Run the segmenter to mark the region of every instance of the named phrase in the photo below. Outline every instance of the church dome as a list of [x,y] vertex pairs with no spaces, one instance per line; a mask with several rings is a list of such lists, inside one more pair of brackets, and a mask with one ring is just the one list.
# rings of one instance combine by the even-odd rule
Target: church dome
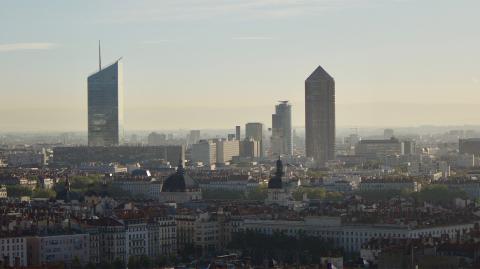
[[162,188],[162,192],[186,192],[185,173],[183,166],[181,161],[175,173],[169,176],[164,182]]

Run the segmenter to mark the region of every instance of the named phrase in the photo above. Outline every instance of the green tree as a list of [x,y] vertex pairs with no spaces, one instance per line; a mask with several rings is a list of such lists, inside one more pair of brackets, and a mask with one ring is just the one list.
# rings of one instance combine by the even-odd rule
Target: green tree
[[260,186],[254,189],[249,191],[246,196],[247,199],[250,200],[265,200],[267,197],[267,187],[264,185],[260,185]]
[[[118,258],[116,258],[113,262],[111,266],[111,268],[118,269],[124,269],[125,267],[125,263],[121,260]],[[134,267],[129,267],[132,268],[136,268]],[[104,268],[102,267],[101,267],[102,269]]]
[[50,189],[37,189],[33,191],[32,196],[34,198],[53,198],[56,196],[56,192],[54,190]]
[[17,197],[26,196],[30,196],[32,195],[32,191],[30,188],[22,186],[16,185],[7,185],[7,193],[8,197]]

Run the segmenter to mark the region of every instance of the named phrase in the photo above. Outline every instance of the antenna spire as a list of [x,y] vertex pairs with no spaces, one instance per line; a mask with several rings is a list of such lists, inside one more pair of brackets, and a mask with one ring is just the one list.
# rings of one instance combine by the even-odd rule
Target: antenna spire
[[102,68],[101,67],[101,44],[99,39],[98,46],[99,60],[99,70],[100,72]]

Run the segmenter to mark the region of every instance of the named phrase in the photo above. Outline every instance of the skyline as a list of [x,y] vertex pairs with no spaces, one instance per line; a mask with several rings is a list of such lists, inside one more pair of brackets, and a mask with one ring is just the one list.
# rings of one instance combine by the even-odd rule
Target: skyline
[[[8,2],[0,14],[2,25],[11,25],[0,39],[0,70],[3,74],[0,86],[2,93],[0,113],[10,116],[0,118],[0,130],[8,131],[87,131],[86,78],[98,65],[96,41],[101,38],[103,46],[103,61],[107,64],[124,55],[125,69],[125,130],[224,128],[256,121],[271,127],[270,116],[277,100],[289,100],[292,104],[292,126],[304,126],[304,80],[317,65],[323,65],[337,80],[337,126],[398,126],[479,124],[475,114],[480,97],[479,68],[477,48],[480,44],[474,9],[480,4],[470,1],[459,3],[396,1],[316,1],[307,3],[291,1],[234,1],[219,5],[219,1],[183,2],[165,1],[150,10],[146,8],[148,1],[137,3],[121,3],[110,12],[104,12],[109,3],[95,5],[94,1],[74,4],[53,3],[41,4],[32,2],[28,7]],[[21,9],[29,20],[14,16]],[[50,9],[57,12],[50,17]],[[435,11],[429,10],[435,4]]]

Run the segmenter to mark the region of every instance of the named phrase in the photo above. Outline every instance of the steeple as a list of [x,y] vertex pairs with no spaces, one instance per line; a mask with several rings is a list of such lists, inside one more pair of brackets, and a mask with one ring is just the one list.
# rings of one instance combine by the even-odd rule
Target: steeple
[[183,165],[183,160],[180,159],[179,162],[177,169],[177,171],[176,171],[178,175],[182,175],[183,176],[185,172]]
[[280,179],[283,175],[283,164],[280,158],[279,156],[279,158],[276,162],[276,171],[275,176],[280,177]]

